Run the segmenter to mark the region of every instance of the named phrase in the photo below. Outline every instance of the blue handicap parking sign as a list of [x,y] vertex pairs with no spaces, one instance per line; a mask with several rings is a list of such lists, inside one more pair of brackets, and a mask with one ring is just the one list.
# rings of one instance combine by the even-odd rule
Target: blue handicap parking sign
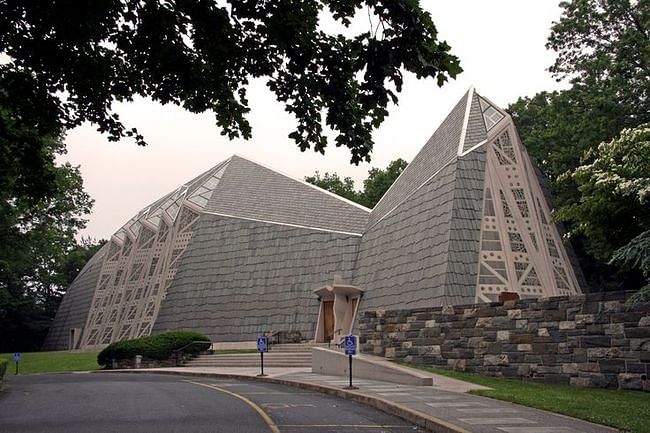
[[344,337],[344,346],[345,354],[348,355],[356,355],[357,341],[357,337],[353,335],[349,335]]
[[268,352],[268,337],[264,336],[257,338],[257,348],[258,352]]
[[19,352],[15,352],[17,353],[14,353],[14,361],[15,363],[19,363],[21,359],[21,354]]

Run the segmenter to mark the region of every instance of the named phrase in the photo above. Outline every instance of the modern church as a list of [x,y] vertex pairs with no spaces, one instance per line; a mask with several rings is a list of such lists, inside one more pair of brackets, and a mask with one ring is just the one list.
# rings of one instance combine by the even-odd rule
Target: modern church
[[85,266],[66,292],[43,348],[97,350],[112,342],[180,329],[201,331],[215,342],[249,341],[264,332],[289,331],[313,342],[336,341],[354,330],[357,317],[367,310],[411,308],[495,302],[504,291],[526,298],[579,294],[584,280],[571,251],[566,248],[551,218],[550,200],[508,114],[470,88],[377,205],[371,210],[240,156],[233,156],[148,206],[127,222]]

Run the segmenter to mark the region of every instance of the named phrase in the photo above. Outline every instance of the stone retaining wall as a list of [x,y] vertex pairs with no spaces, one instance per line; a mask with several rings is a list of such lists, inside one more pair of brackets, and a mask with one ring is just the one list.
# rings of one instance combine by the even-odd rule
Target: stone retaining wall
[[432,308],[366,312],[360,319],[359,329],[362,351],[404,361],[496,376],[531,379],[545,382],[600,387],[650,390],[650,381],[646,378],[650,372],[650,303],[637,304],[633,307],[625,306],[626,292],[606,292],[567,297],[558,297],[539,300],[520,300],[501,303]]

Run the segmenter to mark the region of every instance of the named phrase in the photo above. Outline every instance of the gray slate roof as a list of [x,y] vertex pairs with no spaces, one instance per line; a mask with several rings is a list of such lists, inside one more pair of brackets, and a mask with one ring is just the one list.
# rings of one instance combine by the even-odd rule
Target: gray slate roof
[[68,349],[68,345],[71,328],[84,328],[86,321],[89,312],[99,274],[101,270],[103,257],[107,253],[109,244],[106,244],[94,255],[82,269],[71,285],[68,289],[57,311],[55,318],[49,330],[42,350],[59,350]]
[[215,341],[240,341],[253,339],[262,332],[274,330],[294,330],[309,338],[313,336],[318,312],[318,301],[313,290],[330,282],[335,274],[350,280],[360,237],[336,232],[319,231],[208,214],[203,214],[190,244],[182,257],[178,272],[161,306],[153,333],[174,329],[196,329],[205,333]]
[[288,224],[292,224],[322,229],[361,234],[366,225],[370,210],[341,198],[321,189],[282,174],[239,156],[233,156],[223,176],[204,211],[234,216]]
[[487,138],[487,131],[479,101],[479,95],[475,92],[473,92],[469,115],[467,120],[466,131],[463,146],[463,152],[466,152],[483,141]]
[[456,168],[454,198],[450,226],[447,276],[445,281],[446,293],[445,305],[455,305],[473,303],[476,292],[478,266],[477,266],[480,247],[480,238],[483,202],[486,155],[486,147],[481,147],[471,152],[458,158]]
[[364,311],[379,308],[413,308],[439,305],[466,304],[474,301],[481,225],[485,163],[485,147],[479,147],[461,156],[459,150],[467,152],[488,137],[477,93],[469,92],[459,102],[373,211],[368,227],[362,238],[353,284],[363,287],[366,291],[360,307]]
[[424,146],[374,208],[370,217],[369,226],[374,224],[422,185],[439,170],[456,157],[465,114],[468,94],[461,99]]
[[361,311],[382,308],[413,308],[432,305],[439,305],[444,302],[449,238],[450,220],[453,208],[456,161],[452,160],[439,173],[383,219],[367,231],[362,238],[353,284],[366,290],[363,300],[360,304]]

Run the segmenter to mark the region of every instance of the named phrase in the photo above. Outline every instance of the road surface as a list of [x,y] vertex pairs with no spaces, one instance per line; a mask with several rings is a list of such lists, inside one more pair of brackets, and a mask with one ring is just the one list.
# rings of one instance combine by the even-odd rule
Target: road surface
[[6,376],[5,388],[0,392],[0,432],[5,433],[150,433],[245,433],[268,432],[272,433],[367,432],[414,433],[422,431],[397,418],[360,404],[313,392],[275,384],[244,381],[162,375],[126,374],[77,374]]

